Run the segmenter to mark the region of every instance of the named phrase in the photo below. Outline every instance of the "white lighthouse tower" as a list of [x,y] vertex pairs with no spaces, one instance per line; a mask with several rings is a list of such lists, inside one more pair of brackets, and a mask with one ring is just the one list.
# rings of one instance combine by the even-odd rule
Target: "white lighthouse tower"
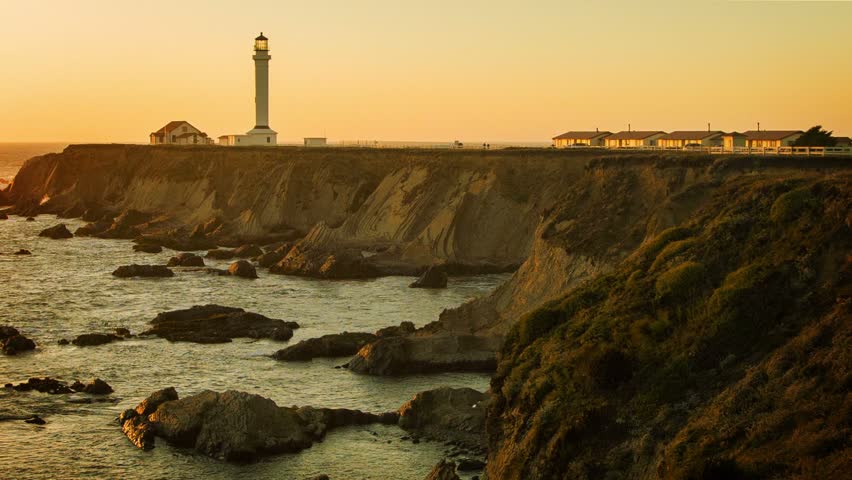
[[269,123],[269,61],[272,57],[269,55],[268,40],[261,31],[260,36],[256,37],[254,43],[254,53],[253,57],[255,68],[255,96],[256,118],[254,128],[246,133],[250,138],[250,143],[254,145],[277,145],[277,133],[270,128]]

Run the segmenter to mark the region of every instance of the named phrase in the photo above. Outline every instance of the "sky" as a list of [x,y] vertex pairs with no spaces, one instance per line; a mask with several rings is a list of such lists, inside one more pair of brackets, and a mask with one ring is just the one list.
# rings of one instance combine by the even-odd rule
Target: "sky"
[[311,135],[337,140],[543,142],[567,130],[670,130],[718,130],[781,129],[805,129],[818,123],[840,135],[852,135],[852,1],[708,1],[430,0],[194,1],[0,0],[0,141],[147,142],[149,134],[171,120],[186,120],[212,136],[247,132],[254,124],[252,40],[262,31],[270,40],[270,125],[279,132],[279,142],[293,142]]

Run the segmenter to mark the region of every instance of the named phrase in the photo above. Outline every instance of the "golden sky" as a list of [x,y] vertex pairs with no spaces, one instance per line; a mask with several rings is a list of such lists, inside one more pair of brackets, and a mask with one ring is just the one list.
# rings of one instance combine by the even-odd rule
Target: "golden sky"
[[703,1],[435,0],[192,1],[38,1],[0,0],[0,141],[147,142],[147,135],[171,120],[187,120],[212,136],[248,131],[254,124],[252,42],[261,30],[270,40],[270,123],[285,143],[306,136],[328,136],[331,140],[490,141],[544,141],[566,130],[624,130],[629,122],[636,130],[702,130],[710,121],[714,130],[767,129],[804,129],[817,123],[842,135],[852,135],[852,2]]

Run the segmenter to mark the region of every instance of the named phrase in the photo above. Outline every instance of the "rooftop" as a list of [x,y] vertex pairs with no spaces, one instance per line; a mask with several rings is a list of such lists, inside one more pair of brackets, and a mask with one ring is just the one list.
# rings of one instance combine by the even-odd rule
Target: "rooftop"
[[802,134],[803,132],[799,130],[761,130],[757,131],[748,131],[744,132],[745,136],[750,140],[781,140],[797,134]]
[[611,135],[611,132],[605,131],[570,131],[572,132],[567,132],[553,138],[553,140],[564,139],[582,139],[586,140],[596,138],[602,136],[606,136]]
[[710,137],[723,135],[723,131],[675,131],[665,135],[660,138],[662,140],[698,140]]
[[612,135],[607,138],[607,140],[639,140],[651,137],[652,136],[660,134],[666,134],[662,131],[622,131]]

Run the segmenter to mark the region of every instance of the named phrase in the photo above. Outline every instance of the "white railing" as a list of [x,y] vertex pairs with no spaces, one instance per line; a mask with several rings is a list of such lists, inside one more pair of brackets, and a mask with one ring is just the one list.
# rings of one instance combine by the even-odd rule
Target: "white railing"
[[676,152],[700,152],[715,154],[737,154],[760,155],[787,155],[810,156],[852,156],[852,147],[795,147],[791,146],[777,147],[739,147],[727,148],[720,146],[683,147],[639,146],[604,147],[599,146],[569,146],[558,148],[575,149],[597,149]]

